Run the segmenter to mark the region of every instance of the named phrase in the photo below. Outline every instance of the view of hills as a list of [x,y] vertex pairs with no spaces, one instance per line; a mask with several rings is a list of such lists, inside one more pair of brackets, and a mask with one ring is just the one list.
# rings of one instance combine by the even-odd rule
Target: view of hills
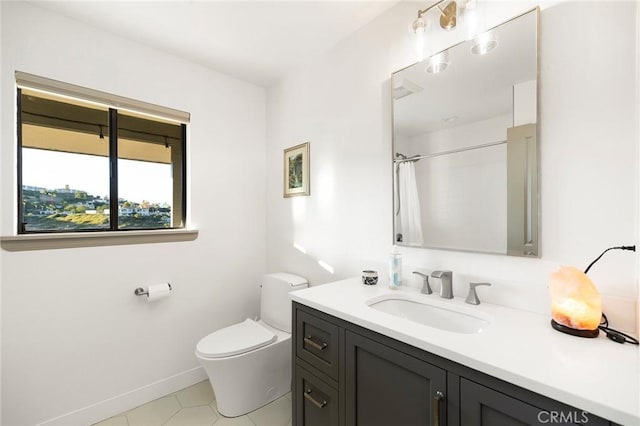
[[[92,195],[83,190],[71,189],[67,184],[65,188],[53,189],[24,185],[22,189],[23,219],[26,231],[57,231],[87,229],[109,229],[110,222],[109,197],[105,196]],[[119,229],[146,229],[169,228],[171,224],[171,206],[166,203],[152,203],[148,201],[136,202],[124,199],[118,199],[118,219]]]

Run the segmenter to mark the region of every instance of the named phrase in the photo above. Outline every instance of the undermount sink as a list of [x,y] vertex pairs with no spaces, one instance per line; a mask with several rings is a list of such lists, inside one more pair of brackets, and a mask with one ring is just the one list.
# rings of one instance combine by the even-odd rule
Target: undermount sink
[[475,312],[471,309],[461,306],[453,305],[453,302],[434,301],[428,300],[429,296],[414,294],[397,293],[399,294],[387,294],[367,300],[366,304],[373,309],[431,327],[447,331],[466,334],[480,333],[491,324],[491,317],[480,312]]

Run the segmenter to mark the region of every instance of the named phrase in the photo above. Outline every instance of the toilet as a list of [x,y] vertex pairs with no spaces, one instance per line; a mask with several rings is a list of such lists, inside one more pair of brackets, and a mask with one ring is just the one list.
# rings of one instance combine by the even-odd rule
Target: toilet
[[256,321],[251,319],[220,329],[201,339],[196,346],[196,355],[208,376],[216,397],[218,410],[223,416],[230,417],[240,416],[265,405],[290,391],[291,383],[291,303],[288,292],[308,287],[307,279],[287,273],[272,273],[264,276],[262,282],[260,319]]

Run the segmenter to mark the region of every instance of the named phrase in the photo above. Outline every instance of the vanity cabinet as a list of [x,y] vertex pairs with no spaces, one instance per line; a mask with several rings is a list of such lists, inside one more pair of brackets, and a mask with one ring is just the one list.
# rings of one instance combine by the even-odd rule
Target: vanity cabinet
[[429,363],[423,362],[406,354],[347,330],[345,344],[346,366],[345,409],[347,425],[446,425],[446,414],[444,397],[446,390],[446,371]]
[[293,426],[321,425],[326,426],[416,426],[420,425],[451,426],[581,425],[598,426],[614,426],[606,420],[414,347],[295,302],[293,306]]

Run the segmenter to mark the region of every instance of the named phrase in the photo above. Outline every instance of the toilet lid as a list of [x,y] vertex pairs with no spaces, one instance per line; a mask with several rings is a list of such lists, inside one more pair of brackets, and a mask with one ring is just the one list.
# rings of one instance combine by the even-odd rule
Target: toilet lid
[[235,324],[216,331],[201,339],[197,345],[196,350],[200,356],[211,358],[216,358],[232,356],[253,350],[271,343],[277,339],[276,335],[255,321],[247,318],[244,322]]

